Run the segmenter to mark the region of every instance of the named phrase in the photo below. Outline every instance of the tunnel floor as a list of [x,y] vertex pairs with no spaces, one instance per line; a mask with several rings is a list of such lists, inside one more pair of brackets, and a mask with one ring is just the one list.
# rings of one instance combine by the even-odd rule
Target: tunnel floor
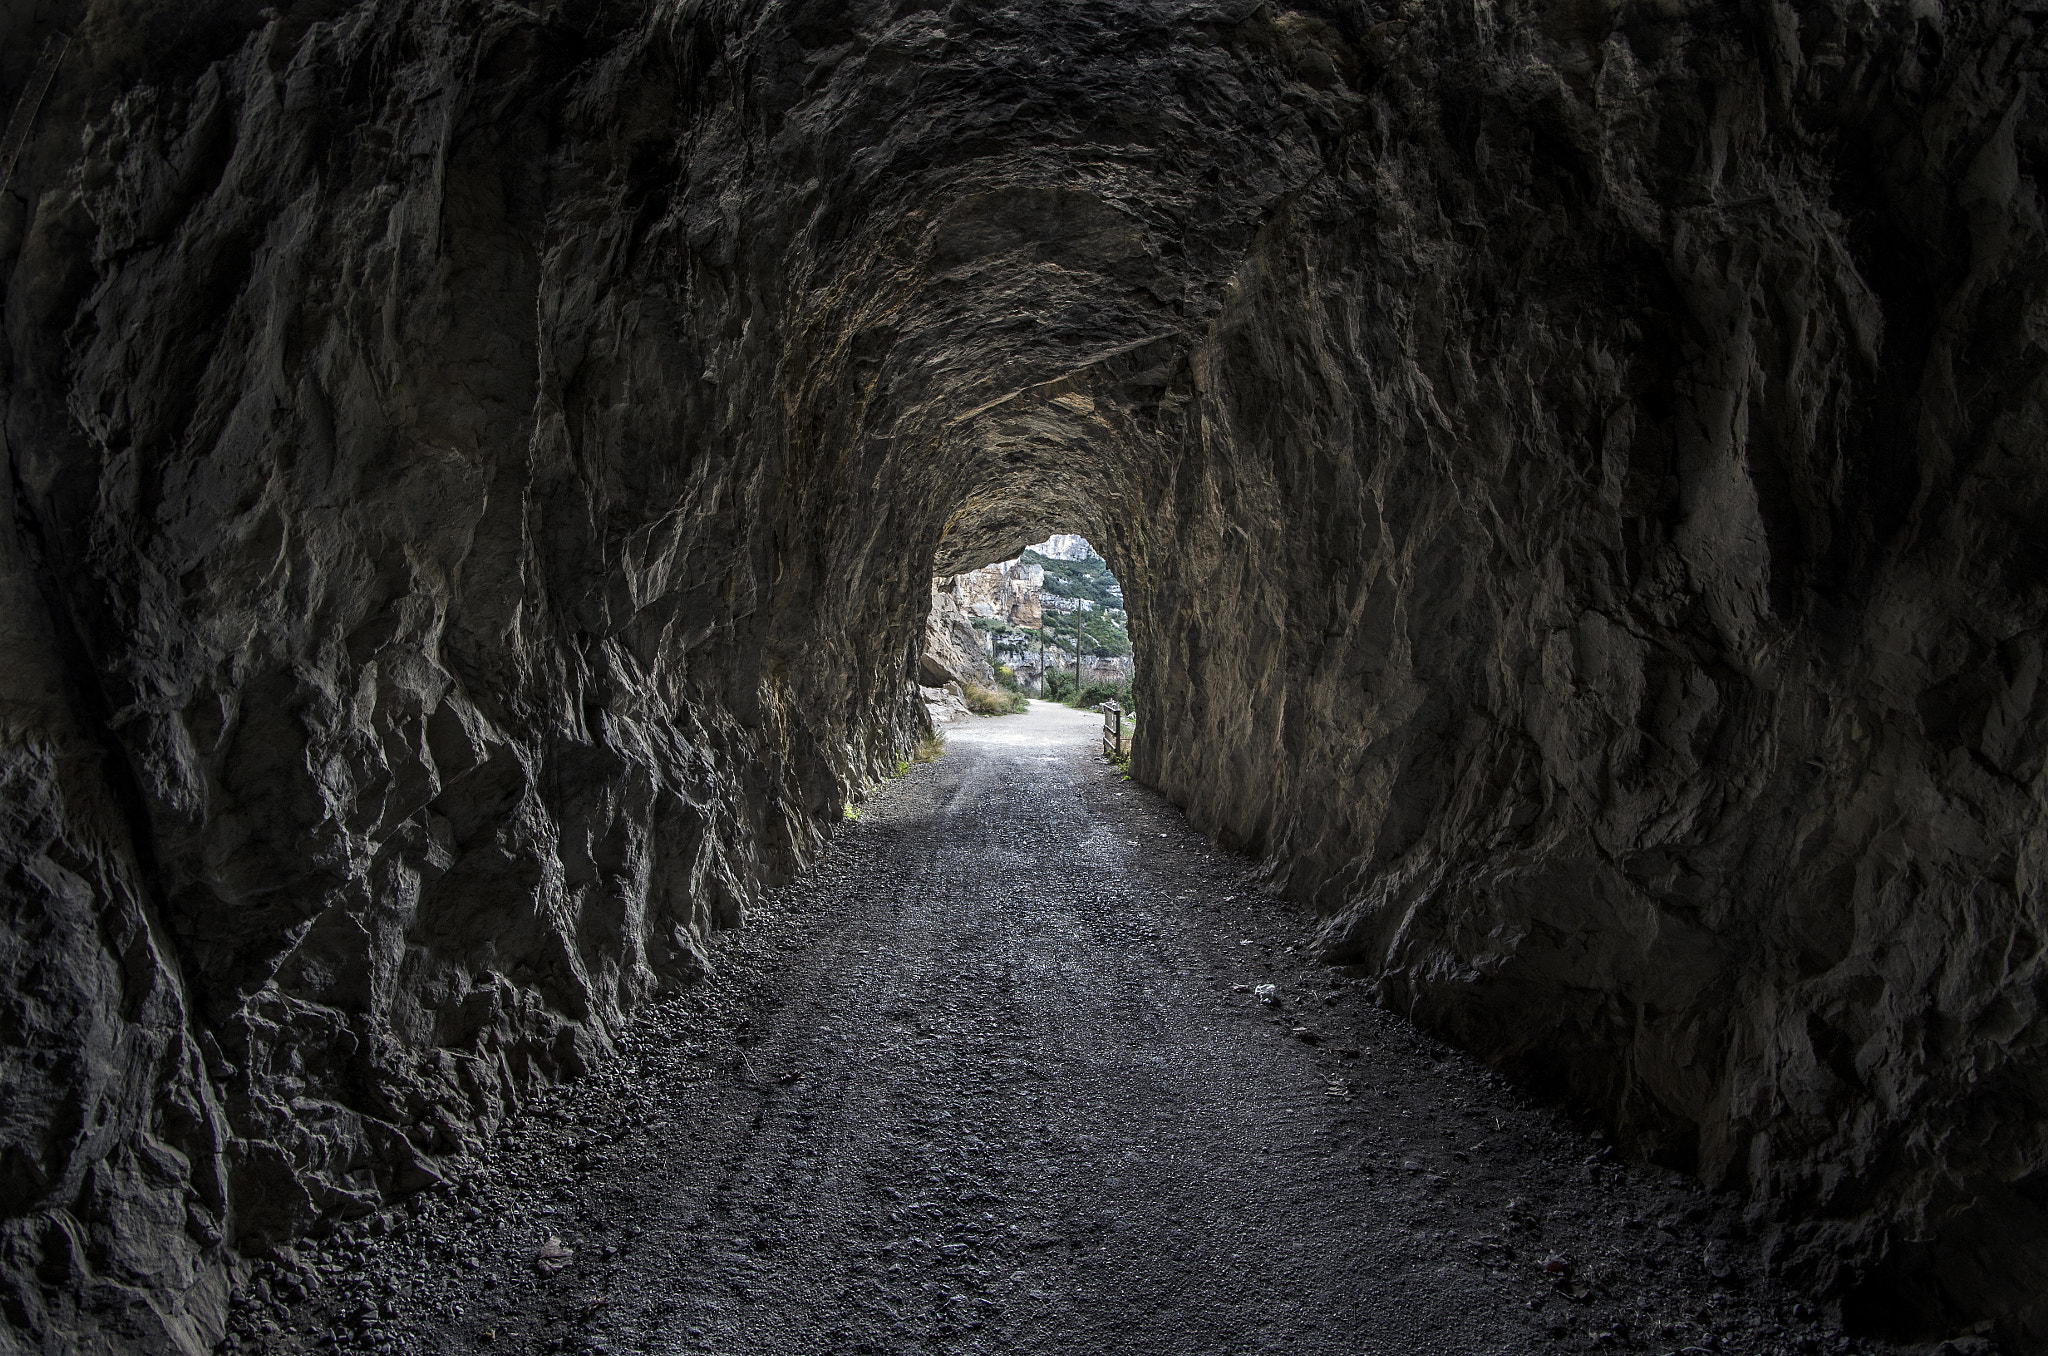
[[946,757],[878,790],[808,878],[775,896],[716,952],[717,976],[647,1013],[616,1062],[532,1107],[454,1184],[342,1231],[246,1292],[230,1347],[271,1351],[754,1353],[1384,1353],[1578,1350],[1828,1352],[1883,1350],[1842,1336],[1765,1277],[1740,1222],[1683,1177],[1616,1162],[1597,1140],[1370,1004],[1362,981],[1297,952],[1308,920],[1248,886],[1248,865],[1193,834],[1176,811],[1099,759],[1097,718],[1036,702],[1029,715],[956,725]]

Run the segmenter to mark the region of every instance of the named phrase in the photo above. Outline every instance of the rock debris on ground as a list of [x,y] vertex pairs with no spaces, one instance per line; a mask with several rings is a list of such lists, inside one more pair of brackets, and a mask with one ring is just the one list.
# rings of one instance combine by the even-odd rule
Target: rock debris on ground
[[1176,810],[1099,758],[1095,717],[1036,702],[1029,714],[959,727],[944,758],[877,789],[815,871],[768,901],[716,954],[717,974],[636,1022],[620,1060],[535,1102],[460,1179],[264,1267],[239,1296],[230,1351],[685,1353],[1358,1353],[1578,1351],[1836,1353],[1890,1350],[1833,1332],[1810,1305],[1771,1283],[1736,1214],[1680,1175],[1619,1161],[1607,1143],[1372,1004],[1364,982],[1307,956],[1308,917],[1255,889],[1248,864],[1190,831]]

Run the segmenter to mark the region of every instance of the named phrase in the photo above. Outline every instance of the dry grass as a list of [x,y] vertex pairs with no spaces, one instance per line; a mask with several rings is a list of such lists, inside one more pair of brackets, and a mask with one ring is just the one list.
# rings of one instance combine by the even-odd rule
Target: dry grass
[[963,683],[964,698],[969,710],[975,714],[985,716],[1020,714],[1028,710],[1028,699],[1021,694],[986,687],[976,683]]

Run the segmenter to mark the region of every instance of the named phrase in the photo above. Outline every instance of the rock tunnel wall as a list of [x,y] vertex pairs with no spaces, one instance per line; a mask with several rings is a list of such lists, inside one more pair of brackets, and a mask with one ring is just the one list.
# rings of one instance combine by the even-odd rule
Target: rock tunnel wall
[[2048,1342],[2048,964],[2043,957],[2044,538],[2042,153],[2036,22],[1986,11],[1776,5],[1674,27],[1639,6],[1592,46],[1558,36],[1593,7],[1521,16],[1453,8],[1368,35],[1369,105],[1319,176],[1280,206],[1248,254],[1215,335],[1192,353],[1182,462],[1148,518],[1148,558],[1185,561],[1184,574],[1152,570],[1148,707],[1167,738],[1143,749],[1140,774],[1186,804],[1193,821],[1270,859],[1277,882],[1330,908],[1324,950],[1377,974],[1385,1000],[1486,1057],[1570,1091],[1647,1153],[1748,1193],[1777,1260],[1848,1299],[1850,1318],[1883,1326],[1994,1312]]
[[1749,1193],[1782,1261],[1874,1322],[1933,1328],[1988,1316],[2039,1343],[2048,1237],[2040,896],[2043,588],[2041,46],[2027,5],[1605,3],[631,6],[15,4],[0,11],[0,79],[11,102],[48,32],[71,37],[0,209],[4,291],[6,879],[0,1270],[12,1333],[70,1333],[84,1349],[199,1349],[219,1327],[227,1267],[445,1174],[526,1091],[597,1059],[634,1005],[697,974],[707,936],[817,849],[842,805],[910,741],[927,580],[1069,529],[1102,546],[1130,594],[1148,731],[1138,772],[1330,915],[1325,947],[1379,976],[1387,999],[1488,1058],[1559,1084],[1644,1150]]
[[[203,1348],[220,1323],[222,1244],[258,1255],[427,1182],[535,1086],[584,1068],[635,1004],[696,974],[707,932],[737,920],[757,887],[798,867],[845,796],[895,760],[919,718],[904,682],[930,571],[848,552],[813,537],[775,387],[782,337],[743,241],[706,201],[664,223],[660,247],[620,120],[648,119],[642,138],[702,129],[651,35],[560,34],[520,12],[339,9],[220,32],[183,32],[168,13],[86,13],[29,160],[32,212],[15,200],[6,247],[11,621],[30,631],[9,658],[6,1274],[17,1331],[83,1330],[100,1349]],[[585,62],[574,110],[553,103],[565,69]],[[190,68],[157,77],[165,42]],[[690,235],[719,262],[691,265]]]

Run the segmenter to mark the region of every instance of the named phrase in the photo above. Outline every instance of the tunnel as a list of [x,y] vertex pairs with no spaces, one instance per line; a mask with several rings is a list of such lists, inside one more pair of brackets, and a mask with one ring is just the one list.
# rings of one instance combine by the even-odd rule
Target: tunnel
[[0,430],[10,471],[0,573],[5,1005],[0,1022],[0,1328],[21,1351],[212,1351],[250,1267],[447,1182],[536,1096],[615,1066],[637,1014],[698,984],[762,899],[827,857],[846,814],[927,732],[915,685],[932,579],[1066,531],[1095,543],[1128,593],[1143,740],[1128,772],[1301,913],[1299,945],[1363,978],[1380,1007],[1735,1204],[1776,1271],[1859,1333],[2048,1350],[2048,922],[2041,891],[2048,515],[2042,15],[2024,0],[1287,0],[635,0],[631,4],[15,0],[1,8]]

